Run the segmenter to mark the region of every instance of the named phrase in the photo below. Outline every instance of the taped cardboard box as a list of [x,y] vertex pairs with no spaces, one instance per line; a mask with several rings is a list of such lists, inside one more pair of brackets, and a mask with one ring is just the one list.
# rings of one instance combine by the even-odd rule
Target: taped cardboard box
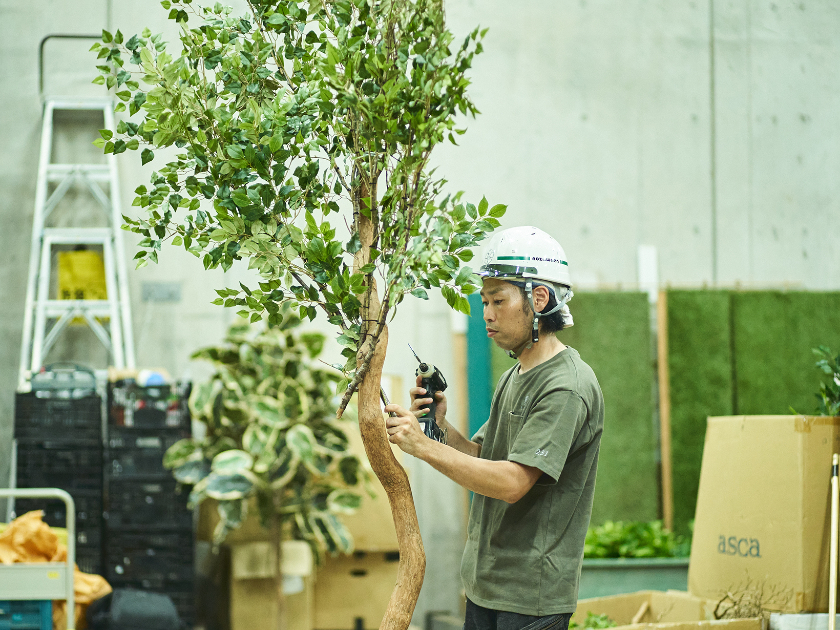
[[313,560],[308,543],[301,541],[285,541],[282,546],[281,564],[282,584],[279,589],[276,579],[277,562],[273,544],[268,541],[239,542],[231,546],[231,630],[275,630],[278,626],[278,616],[283,613],[287,630],[311,630],[313,626],[314,589]]
[[685,592],[675,591],[640,591],[635,593],[579,600],[576,611],[572,619],[579,627],[583,626],[589,613],[596,615],[606,615],[622,629],[640,630],[644,628],[659,630],[763,630],[761,618],[713,620],[715,602]]
[[319,569],[315,587],[314,626],[315,630],[351,630],[358,627],[369,628],[378,628],[381,624],[387,605],[396,583],[399,558],[398,553],[370,553],[358,552],[349,556],[329,557]]
[[830,526],[830,475],[832,454],[840,451],[840,418],[791,416],[737,416],[708,418],[689,570],[688,590],[698,596],[719,600],[727,591],[735,593],[761,589],[764,593],[764,608],[784,612],[826,612],[828,603]]

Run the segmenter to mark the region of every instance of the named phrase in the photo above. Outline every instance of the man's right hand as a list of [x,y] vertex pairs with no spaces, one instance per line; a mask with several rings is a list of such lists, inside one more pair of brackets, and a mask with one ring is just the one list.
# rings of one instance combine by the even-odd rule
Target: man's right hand
[[[418,418],[419,418],[429,411],[428,405],[433,402],[432,398],[426,395],[427,391],[421,387],[422,378],[417,375],[416,382],[416,387],[409,390],[412,402],[409,410]],[[443,392],[437,392],[436,397],[437,406],[436,409],[435,420],[439,427],[443,427],[446,422],[446,409],[447,407],[446,398]]]

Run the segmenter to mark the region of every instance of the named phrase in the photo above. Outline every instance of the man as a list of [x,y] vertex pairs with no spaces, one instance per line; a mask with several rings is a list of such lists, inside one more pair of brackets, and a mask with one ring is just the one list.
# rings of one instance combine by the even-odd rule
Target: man
[[461,572],[467,596],[466,630],[565,630],[576,605],[584,541],[590,518],[604,412],[602,394],[594,373],[574,349],[561,343],[554,333],[573,323],[566,304],[573,297],[565,251],[551,236],[531,226],[504,230],[491,238],[479,275],[483,277],[482,300],[487,335],[519,361],[501,377],[493,397],[490,418],[469,441],[446,420],[446,398],[438,393],[436,421],[446,434],[446,444],[426,438],[417,421],[432,399],[423,397],[425,389],[413,387],[411,410],[390,404],[385,410],[398,414],[387,419],[388,438],[405,452],[424,461],[474,493]]

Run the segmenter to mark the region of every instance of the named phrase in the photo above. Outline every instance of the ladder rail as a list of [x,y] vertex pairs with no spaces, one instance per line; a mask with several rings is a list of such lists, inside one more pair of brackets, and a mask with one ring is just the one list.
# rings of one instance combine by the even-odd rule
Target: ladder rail
[[50,161],[52,149],[52,123],[53,107],[52,103],[48,102],[44,106],[38,171],[31,243],[30,262],[28,276],[24,318],[23,335],[21,347],[19,368],[19,389],[24,389],[31,374],[31,346],[33,335],[33,324],[36,289],[38,278],[39,263],[41,244],[41,235],[37,226],[43,226],[44,220],[42,210],[46,202],[47,184],[47,171]]
[[115,266],[113,246],[110,239],[103,242],[104,252],[106,280],[106,288],[110,311],[110,333],[112,355],[115,366],[120,369],[125,368],[125,358],[123,350],[122,335],[118,294]]

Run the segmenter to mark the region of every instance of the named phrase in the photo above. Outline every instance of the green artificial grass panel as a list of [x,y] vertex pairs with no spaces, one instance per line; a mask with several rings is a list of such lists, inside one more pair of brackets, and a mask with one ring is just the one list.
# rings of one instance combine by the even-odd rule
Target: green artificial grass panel
[[667,292],[668,332],[668,363],[670,384],[672,477],[674,500],[674,530],[679,533],[687,533],[690,520],[694,519],[707,420],[707,416],[733,415],[732,362],[730,340],[730,293],[725,291],[693,291],[673,290]]
[[651,387],[655,379],[651,342],[650,308],[646,294],[623,292],[577,293],[569,305],[576,325],[559,333],[559,339],[579,352],[583,360],[591,366],[600,383],[605,403],[605,424],[601,444],[596,490],[591,523],[597,525],[607,520],[654,520],[659,514],[659,486],[656,437],[653,423],[654,401]]
[[812,292],[745,292],[733,294],[733,330],[736,366],[736,413],[748,415],[763,414],[791,414],[791,408],[802,414],[814,414],[817,408],[817,394],[821,380],[827,377],[814,366],[817,358],[811,350],[820,345],[828,345],[835,353],[840,352],[840,293]]

